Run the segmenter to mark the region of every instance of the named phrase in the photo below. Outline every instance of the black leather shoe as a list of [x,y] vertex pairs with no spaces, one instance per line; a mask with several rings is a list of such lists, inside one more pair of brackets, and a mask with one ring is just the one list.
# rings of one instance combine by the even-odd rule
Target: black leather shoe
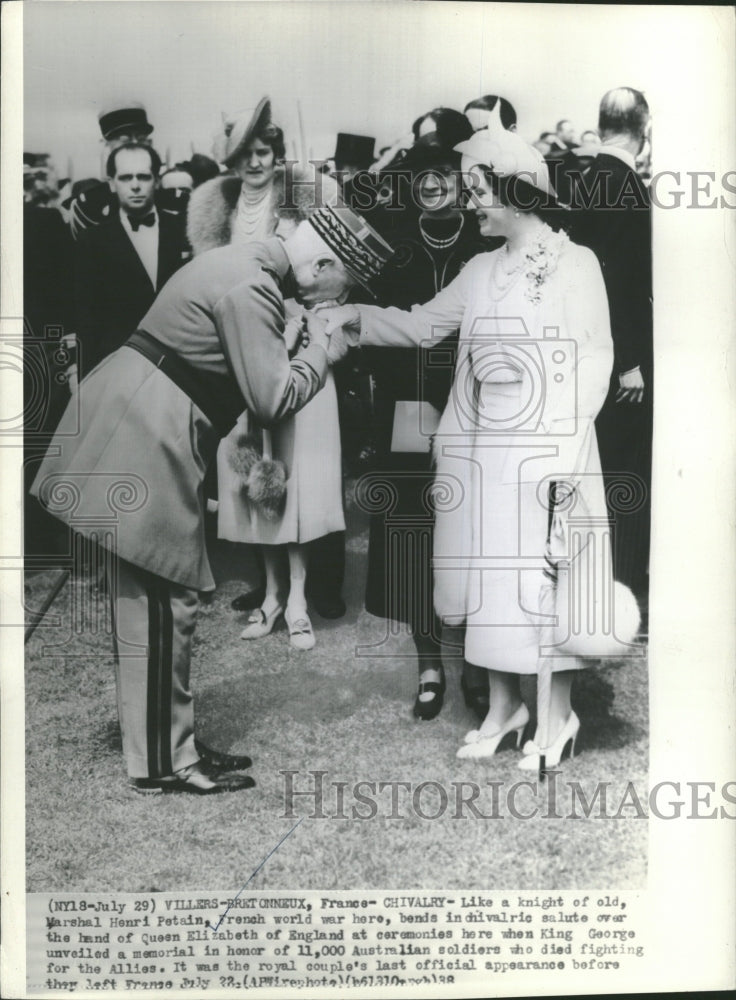
[[[425,721],[429,721],[437,716],[442,709],[446,685],[443,670],[440,681],[424,681],[420,678],[417,694],[413,708],[414,717]],[[432,693],[433,697],[428,700],[420,700],[420,696],[426,693]]]
[[217,751],[195,738],[195,747],[201,759],[208,765],[220,771],[226,772],[244,770],[252,767],[252,761],[250,757],[246,755],[233,755]]
[[464,698],[466,706],[473,712],[481,723],[485,718],[489,710],[489,700],[488,683],[486,678],[485,684],[475,679],[469,680],[466,672],[464,669],[461,679],[461,688]]
[[158,778],[129,778],[130,786],[138,793],[146,795],[179,792],[201,795],[219,794],[224,792],[244,790],[255,786],[254,778],[246,775],[230,773],[218,773],[196,763],[169,776]]
[[236,611],[246,611],[261,607],[265,599],[265,587],[261,586],[240,595],[231,602],[231,608]]
[[338,619],[344,616],[346,612],[346,606],[345,602],[339,594],[335,595],[319,595],[309,594],[309,600],[310,604],[322,618],[329,619]]

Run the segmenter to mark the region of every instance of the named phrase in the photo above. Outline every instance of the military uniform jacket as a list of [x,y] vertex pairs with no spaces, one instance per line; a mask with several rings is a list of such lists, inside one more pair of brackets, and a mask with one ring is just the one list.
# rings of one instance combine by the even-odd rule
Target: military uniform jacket
[[[96,537],[129,562],[191,589],[208,590],[215,588],[205,549],[203,479],[220,437],[201,409],[162,371],[131,347],[123,346],[105,359],[83,382],[68,407],[31,489],[50,512],[84,535]],[[196,371],[215,373],[235,380],[248,410],[264,423],[278,420],[300,409],[323,386],[328,366],[325,351],[315,344],[304,348],[290,361],[284,339],[284,297],[295,294],[288,259],[278,238],[258,244],[222,247],[196,257],[170,279],[139,326],[174,351]]]

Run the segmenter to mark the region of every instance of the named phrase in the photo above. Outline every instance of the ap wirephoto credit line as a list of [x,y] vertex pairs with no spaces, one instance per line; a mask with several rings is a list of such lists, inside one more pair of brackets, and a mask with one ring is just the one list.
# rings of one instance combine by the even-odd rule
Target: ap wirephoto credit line
[[736,803],[733,724],[733,259],[736,230],[733,10],[558,4],[360,2],[42,1],[3,7],[2,358],[2,586],[4,992],[32,997],[154,990],[162,995],[499,996],[732,987],[733,843]]

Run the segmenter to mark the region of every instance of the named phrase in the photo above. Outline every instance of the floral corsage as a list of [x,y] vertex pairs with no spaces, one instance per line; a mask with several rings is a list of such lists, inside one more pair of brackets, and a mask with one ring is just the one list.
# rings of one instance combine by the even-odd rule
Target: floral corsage
[[561,231],[557,232],[546,226],[525,250],[523,269],[527,284],[525,295],[527,299],[535,305],[541,301],[541,289],[549,277],[556,270],[560,256],[569,241],[567,234]]

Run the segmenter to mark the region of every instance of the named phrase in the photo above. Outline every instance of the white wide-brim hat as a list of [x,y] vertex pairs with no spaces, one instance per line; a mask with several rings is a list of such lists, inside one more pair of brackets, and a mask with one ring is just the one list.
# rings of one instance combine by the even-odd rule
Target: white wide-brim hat
[[492,117],[487,127],[475,132],[472,137],[454,147],[462,156],[462,168],[465,173],[474,165],[483,166],[499,177],[517,177],[551,198],[556,198],[556,193],[550,182],[548,168],[540,152],[515,133],[505,130],[499,122]]
[[216,137],[213,148],[213,155],[217,161],[231,167],[237,157],[253,139],[260,130],[271,122],[271,105],[269,97],[263,97],[255,107],[240,111],[226,118],[223,124],[222,132]]

